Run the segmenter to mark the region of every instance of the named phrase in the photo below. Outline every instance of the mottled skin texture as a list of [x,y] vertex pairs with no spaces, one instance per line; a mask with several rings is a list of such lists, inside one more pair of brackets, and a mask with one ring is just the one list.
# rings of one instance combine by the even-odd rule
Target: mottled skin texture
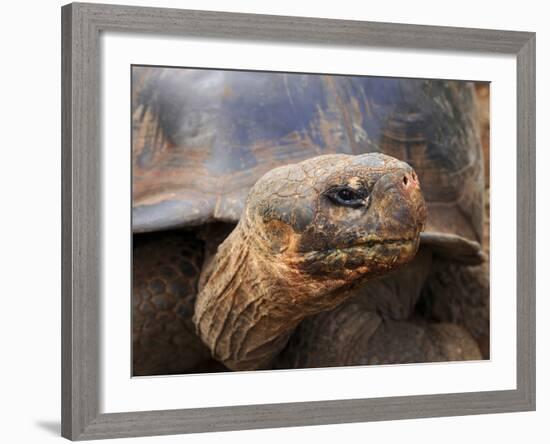
[[[236,228],[220,246],[214,258],[203,272],[193,318],[199,335],[212,352],[213,356],[232,370],[246,370],[271,367],[273,360],[285,346],[294,329],[305,317],[335,308],[353,294],[356,288],[369,280],[398,268],[412,259],[417,251],[420,232],[425,222],[425,205],[414,171],[407,164],[380,154],[368,154],[363,156],[332,155],[322,156],[274,170],[262,177],[250,192],[244,214]],[[352,199],[341,200],[351,195]]]

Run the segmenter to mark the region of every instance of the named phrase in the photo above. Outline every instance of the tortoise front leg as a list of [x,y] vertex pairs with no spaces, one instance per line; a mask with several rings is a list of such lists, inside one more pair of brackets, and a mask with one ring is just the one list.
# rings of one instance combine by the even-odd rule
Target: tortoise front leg
[[380,315],[368,310],[355,298],[330,312],[324,313],[304,320],[275,364],[276,368],[285,369],[369,365],[377,365],[477,360],[482,359],[477,343],[465,329],[457,324],[430,322],[421,319],[399,320],[384,319]]
[[203,260],[203,243],[191,232],[181,231],[134,236],[133,261],[132,328],[133,376],[158,375],[214,371],[225,369],[221,364],[211,359],[210,351],[197,336],[191,318],[193,314],[199,275]]
[[357,290],[351,299],[332,311],[319,314],[306,319],[299,325],[292,338],[275,365],[279,368],[304,368],[378,364],[391,364],[482,359],[479,350],[469,333],[459,325],[424,320],[415,311],[432,265],[431,249],[423,248],[412,262],[396,272],[372,282]]

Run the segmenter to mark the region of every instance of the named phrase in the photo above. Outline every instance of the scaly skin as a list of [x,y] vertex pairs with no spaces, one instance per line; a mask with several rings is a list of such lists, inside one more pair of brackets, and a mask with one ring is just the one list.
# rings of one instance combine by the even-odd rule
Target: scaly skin
[[432,322],[415,316],[405,320],[396,320],[384,317],[378,312],[370,310],[365,304],[361,295],[356,295],[331,311],[321,313],[306,319],[298,326],[287,345],[275,361],[274,368],[281,369],[331,367],[351,365],[369,365],[422,363],[446,361],[480,360],[482,356],[475,340],[463,327],[457,324]]
[[132,322],[133,350],[133,376],[188,373],[225,370],[221,364],[211,359],[210,352],[195,334],[191,319],[194,308],[198,279],[204,256],[202,243],[193,232],[180,231],[138,236],[134,238],[133,261],[133,301]]
[[383,275],[409,262],[417,252],[420,234],[426,218],[425,205],[415,173],[409,165],[379,153],[353,156],[339,154],[322,156],[272,170],[259,180],[249,194],[244,212],[236,228],[220,246],[215,256],[203,269],[193,319],[199,335],[214,357],[233,370],[249,370],[270,367],[275,356],[283,349],[296,326],[306,317],[334,308],[350,297],[356,288],[372,278]]

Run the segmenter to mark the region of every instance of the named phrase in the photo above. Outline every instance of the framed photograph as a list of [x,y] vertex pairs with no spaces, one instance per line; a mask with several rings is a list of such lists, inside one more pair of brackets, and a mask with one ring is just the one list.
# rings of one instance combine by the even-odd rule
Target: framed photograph
[[62,435],[70,439],[93,439],[535,410],[535,33],[77,3],[62,7],[63,102],[62,125],[63,272],[62,323]]

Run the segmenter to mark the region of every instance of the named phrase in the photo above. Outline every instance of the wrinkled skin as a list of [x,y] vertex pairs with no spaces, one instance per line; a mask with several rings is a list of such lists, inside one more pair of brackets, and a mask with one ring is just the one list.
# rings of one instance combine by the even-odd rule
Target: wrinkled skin
[[214,358],[233,370],[248,370],[269,367],[301,320],[308,316],[334,308],[350,297],[355,289],[367,281],[396,269],[413,259],[418,249],[420,232],[426,220],[426,208],[415,172],[405,163],[381,154],[368,154],[357,156],[339,154],[322,156],[272,170],[261,178],[249,193],[244,214],[235,229],[219,247],[216,254],[203,269],[193,319],[200,337],[210,349]]
[[[332,310],[304,319],[297,328],[286,346],[274,363],[274,369],[333,367],[348,365],[372,365],[448,361],[477,360],[482,358],[478,345],[470,333],[451,319],[441,319],[436,323],[417,313],[424,294],[434,260],[432,250],[422,246],[413,260],[398,270],[371,281],[356,290],[351,298]],[[451,283],[446,289],[452,293],[454,288]],[[447,297],[443,297],[438,304],[444,303]]]

